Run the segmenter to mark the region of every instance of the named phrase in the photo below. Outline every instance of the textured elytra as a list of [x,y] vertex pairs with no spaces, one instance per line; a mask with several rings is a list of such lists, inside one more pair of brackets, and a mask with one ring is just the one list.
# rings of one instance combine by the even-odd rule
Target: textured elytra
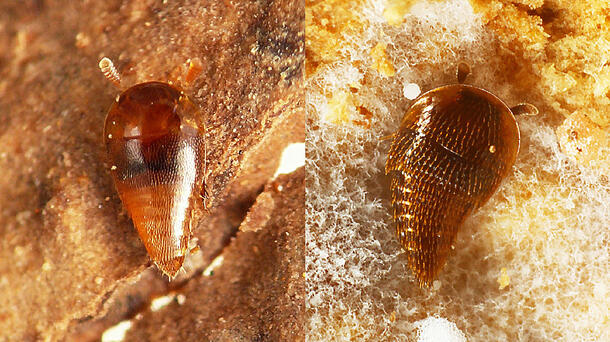
[[200,201],[200,196],[204,183],[205,147],[202,130],[193,117],[197,110],[184,94],[169,84],[158,82],[149,82],[136,85],[126,90],[112,106],[106,118],[104,134],[112,174],[117,190],[125,208],[129,214],[150,257],[163,272],[173,278],[182,266],[191,236],[191,218],[194,208]]
[[396,225],[397,237],[407,253],[409,265],[421,286],[429,286],[443,267],[456,237],[458,229],[470,213],[488,200],[511,170],[519,150],[519,131],[511,110],[499,99],[485,90],[467,85],[456,84],[437,88],[422,95],[414,102],[405,115],[391,145],[386,164],[386,173],[391,177],[390,184],[392,195],[393,214]]

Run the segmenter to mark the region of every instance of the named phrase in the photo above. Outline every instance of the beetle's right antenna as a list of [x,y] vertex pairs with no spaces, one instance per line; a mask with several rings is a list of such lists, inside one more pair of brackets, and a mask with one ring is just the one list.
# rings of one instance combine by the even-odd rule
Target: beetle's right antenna
[[187,60],[188,66],[187,71],[184,77],[184,82],[185,80],[186,84],[190,84],[194,80],[200,75],[203,69],[203,66],[201,60],[197,57],[195,57],[195,58]]
[[470,73],[471,70],[470,65],[464,62],[460,62],[458,63],[457,72],[457,79],[459,84],[463,84],[466,78]]
[[107,79],[111,82],[118,88],[120,88],[120,84],[121,80],[120,76],[115,67],[113,63],[109,58],[105,57],[101,59],[99,63],[99,67],[102,72]]
[[527,103],[522,103],[510,108],[513,115],[534,116],[538,114],[539,113],[538,109],[534,105]]

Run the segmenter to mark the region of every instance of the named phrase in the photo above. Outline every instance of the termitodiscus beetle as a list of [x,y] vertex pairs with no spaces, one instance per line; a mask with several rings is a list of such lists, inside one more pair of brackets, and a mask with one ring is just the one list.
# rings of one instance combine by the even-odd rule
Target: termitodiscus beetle
[[501,182],[511,171],[519,150],[520,134],[515,118],[517,114],[537,114],[537,109],[529,103],[510,108],[496,96],[483,89],[462,83],[469,71],[469,67],[463,63],[458,66],[458,83],[433,89],[419,96],[412,104],[402,119],[399,129],[392,135],[393,139],[384,170],[390,177],[391,198],[397,236],[402,246],[407,252],[408,263],[422,288],[430,286],[444,265],[459,228],[468,216],[487,201],[498,188]]
[[[173,278],[182,267],[191,237],[191,218],[194,209],[201,201],[200,195],[204,187],[205,155],[204,126],[196,120],[197,109],[185,94],[170,84],[159,82],[147,82],[134,85],[121,93],[111,107],[106,117],[104,129],[104,140],[115,185],[124,207],[129,214],[150,257],[163,273]],[[100,67],[108,79],[119,86],[121,80],[109,59],[105,58],[100,63]]]

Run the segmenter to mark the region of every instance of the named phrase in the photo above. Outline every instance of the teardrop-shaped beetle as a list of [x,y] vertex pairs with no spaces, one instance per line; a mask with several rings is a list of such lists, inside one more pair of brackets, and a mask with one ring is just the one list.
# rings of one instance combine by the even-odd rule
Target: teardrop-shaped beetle
[[[163,273],[173,278],[182,267],[191,237],[191,217],[194,209],[201,201],[200,195],[204,187],[205,146],[203,126],[198,124],[196,119],[197,109],[183,93],[170,84],[159,82],[147,82],[135,85],[122,92],[112,105],[105,120],[104,139],[112,174],[119,196],[151,258]],[[119,86],[121,80],[109,59],[100,61],[100,67],[108,79]]]
[[484,204],[498,188],[501,182],[511,171],[519,150],[520,134],[514,115],[521,114],[537,114],[537,109],[529,103],[510,108],[496,96],[483,89],[462,83],[469,71],[469,67],[462,62],[458,68],[458,83],[433,89],[419,96],[412,104],[403,118],[399,128],[393,135],[393,141],[387,157],[385,171],[390,177],[391,197],[397,236],[408,257],[408,263],[421,287],[429,287],[444,265],[457,235],[457,231],[469,214]]

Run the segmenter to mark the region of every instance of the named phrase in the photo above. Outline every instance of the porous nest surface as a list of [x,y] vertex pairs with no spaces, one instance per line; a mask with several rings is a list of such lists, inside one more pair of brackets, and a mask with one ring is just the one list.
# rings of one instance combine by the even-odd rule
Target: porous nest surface
[[282,175],[267,185],[250,210],[234,240],[222,253],[223,264],[212,271],[193,279],[180,289],[176,297],[183,296],[184,302],[178,299],[158,311],[148,310],[134,319],[134,325],[127,334],[125,341],[305,341],[304,318],[304,173],[304,167],[290,174]]
[[[0,340],[17,341],[98,340],[105,329],[146,309],[152,297],[179,289],[204,269],[228,245],[258,194],[273,177],[283,149],[291,143],[304,141],[304,95],[303,90],[304,4],[285,0],[250,2],[188,1],[52,1],[4,1],[0,3],[0,119],[0,251]],[[110,57],[121,74],[125,88],[146,81],[174,82],[200,110],[197,119],[205,123],[207,151],[206,191],[208,208],[194,215],[193,229],[201,250],[172,283],[152,265],[116,193],[102,140],[104,117],[120,91],[104,78],[97,65],[102,57]],[[254,315],[247,306],[234,308],[235,314]],[[282,303],[273,296],[281,290],[269,287],[270,303]],[[260,252],[275,251],[276,245],[267,240]],[[194,61],[199,72],[188,74],[189,60]],[[285,303],[291,307],[277,307],[278,311],[294,312],[293,303]],[[212,314],[202,307],[198,314]],[[295,248],[286,252],[301,255]],[[231,330],[233,338],[240,332]],[[273,326],[281,331],[280,322]]]
[[[365,340],[385,341],[416,340],[425,318],[436,317],[455,324],[468,341],[515,340],[550,341],[609,340],[608,311],[610,198],[608,159],[608,61],[607,2],[534,1],[470,3],[466,0],[434,1],[308,1],[306,5],[307,103],[306,253],[308,341]],[[384,139],[397,128],[411,101],[412,82],[424,90],[456,81],[455,71],[459,61],[466,61],[473,70],[466,83],[484,87],[511,105],[529,101],[541,110],[537,117],[517,117],[521,133],[521,148],[514,170],[487,204],[465,222],[442,273],[431,289],[420,289],[407,266],[407,259],[397,242],[390,212],[388,183],[383,171],[390,140]]]

